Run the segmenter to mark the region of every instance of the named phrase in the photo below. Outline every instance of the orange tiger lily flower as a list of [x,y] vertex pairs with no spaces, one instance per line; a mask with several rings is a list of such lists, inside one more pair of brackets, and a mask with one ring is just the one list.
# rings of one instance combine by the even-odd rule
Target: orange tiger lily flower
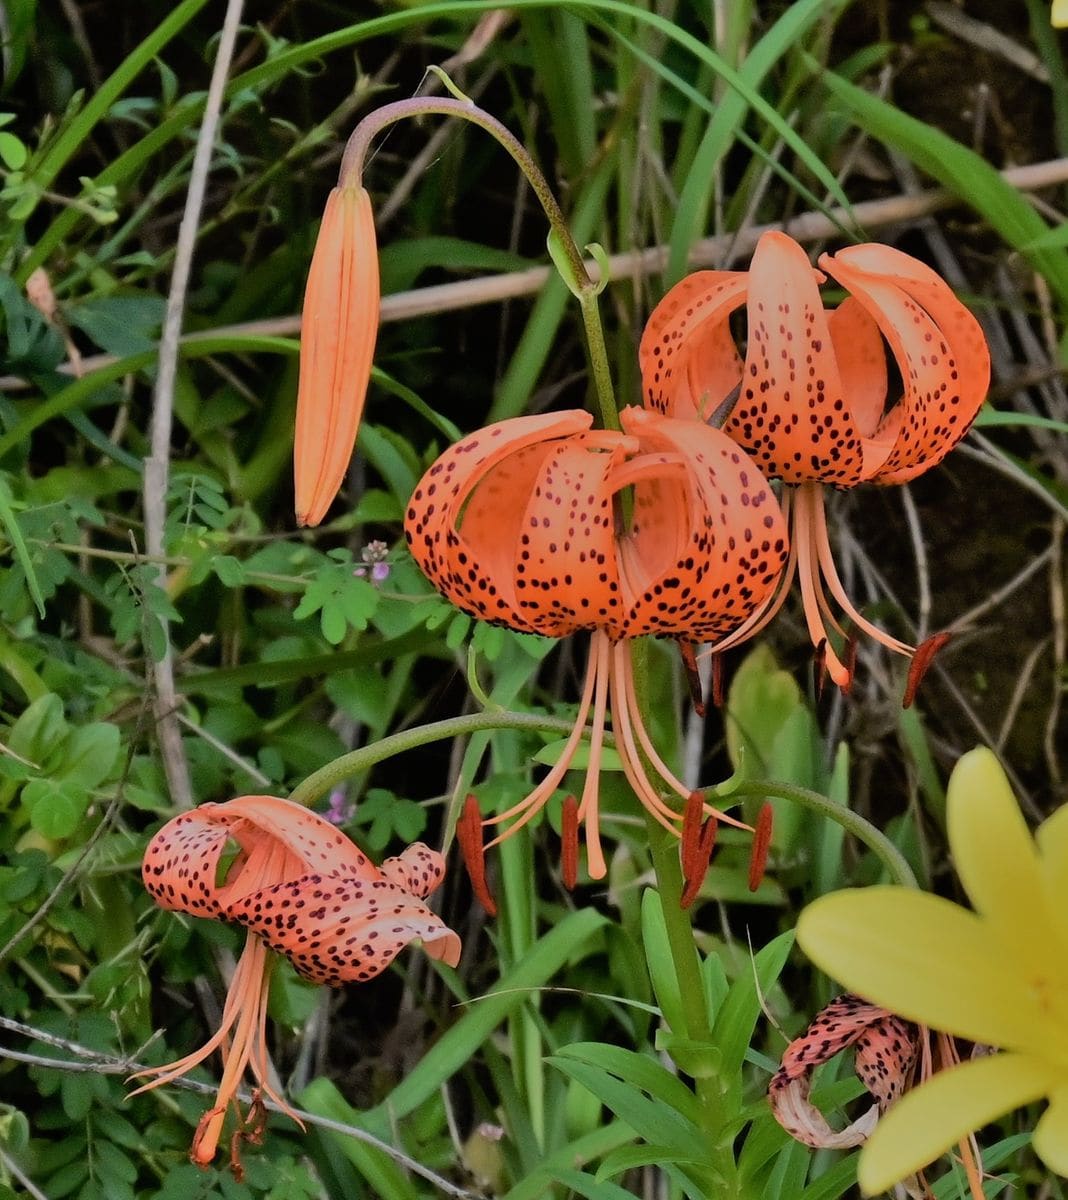
[[[156,1076],[138,1092],[165,1084],[188,1072],[221,1047],[225,1065],[214,1107],[202,1117],[192,1144],[191,1160],[204,1166],[214,1158],[226,1114],[247,1067],[257,1082],[256,1101],[263,1091],[287,1114],[300,1121],[270,1082],[266,1027],[271,950],[286,957],[304,978],[333,986],[374,978],[415,938],[430,956],[455,966],[460,954],[460,939],[423,902],[442,880],[445,866],[439,854],[418,843],[376,868],[354,843],[322,817],[291,801],[269,796],[244,796],[222,804],[209,803],[173,818],[150,840],[143,861],[143,883],[159,906],[193,916],[234,921],[250,932],[229,988],[219,1028],[202,1048],[172,1063],[136,1073]],[[236,855],[220,880],[218,874],[227,846],[237,846]],[[258,1116],[255,1100],[248,1127]]]
[[344,182],[329,194],[309,272],[302,315],[300,363],[294,447],[295,500],[298,525],[316,525],[321,521],[342,484],[353,452],[369,380],[379,320],[380,290],[376,237],[370,199],[364,188]]
[[[846,637],[832,610],[831,598],[856,627],[897,653],[913,657],[915,648],[883,632],[856,612],[835,569],[827,532],[822,484],[848,489],[865,480],[885,485],[908,482],[941,461],[966,433],[986,397],[990,373],[989,351],[978,322],[934,271],[907,255],[884,245],[857,245],[819,259],[822,271],[813,268],[799,245],[783,233],[763,234],[748,272],[701,271],[682,280],[655,308],[641,340],[640,357],[645,403],[655,411],[705,420],[730,405],[723,431],[748,450],[763,471],[789,485],[782,503],[791,520],[792,555],[781,589],[717,650],[724,649],[761,630],[780,608],[795,572],[800,579],[805,617],[814,646],[824,649],[826,666],[835,683],[847,689],[853,670],[830,645],[828,628]],[[825,310],[819,291],[827,273],[852,293],[835,310]],[[730,329],[730,315],[744,304],[748,315],[748,343],[743,363]],[[898,366],[904,393],[889,403],[884,338]],[[906,701],[943,634],[914,660]]]
[[[787,556],[786,528],[773,494],[747,455],[720,431],[632,408],[621,412],[622,432],[592,430],[590,414],[578,411],[514,418],[483,429],[448,448],[425,474],[412,496],[404,524],[411,554],[437,589],[463,612],[519,631],[557,637],[592,629],[590,657],[574,728],[556,764],[527,797],[481,826],[512,822],[489,846],[514,833],[539,813],[567,773],[590,721],[590,755],[585,784],[571,828],[585,827],[589,874],[598,879],[606,873],[598,823],[598,778],[609,709],[624,774],[643,805],[661,825],[681,837],[684,816],[661,797],[660,785],[687,802],[692,793],[663,762],[641,720],[628,641],[643,634],[715,641],[740,626],[774,589]],[[460,825],[461,842],[474,879],[480,875],[481,836],[475,846],[471,818]],[[703,812],[747,829],[746,825],[704,804]],[[623,493],[629,496],[630,522],[624,525]],[[656,780],[646,772],[642,756],[651,764]]]

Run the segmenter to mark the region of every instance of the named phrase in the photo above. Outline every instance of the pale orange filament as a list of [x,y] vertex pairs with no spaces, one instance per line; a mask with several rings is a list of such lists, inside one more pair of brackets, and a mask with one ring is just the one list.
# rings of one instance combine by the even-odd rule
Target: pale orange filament
[[585,782],[577,816],[580,825],[586,823],[587,867],[592,878],[601,879],[607,871],[599,836],[599,785],[604,733],[611,673],[611,644],[605,632],[596,631],[591,640],[591,658],[595,661],[594,669],[597,679],[588,763]]
[[[776,587],[769,595],[739,627],[712,646],[709,652],[718,654],[752,638],[762,631],[773,619],[782,607],[791,589],[797,568],[797,550],[792,535],[788,558]],[[785,489],[779,505],[789,527],[792,505],[792,493],[790,489]]]
[[847,687],[852,676],[832,647],[822,616],[827,608],[827,602],[822,592],[818,557],[814,534],[814,520],[811,510],[811,494],[819,485],[803,484],[798,487],[792,527],[793,542],[797,549],[798,575],[802,593],[803,610],[811,642],[816,647],[824,646],[824,661],[828,673],[836,685],[842,688]]
[[[622,713],[637,734],[638,740],[649,761],[667,785],[683,799],[688,800],[692,790],[682,783],[666,765],[657,752],[642,721],[634,684],[632,662],[629,647],[626,643],[621,643],[616,647],[617,660],[615,677],[621,693],[622,705],[613,698],[613,714],[617,723],[620,719],[616,713]],[[641,759],[635,753],[634,760],[638,767],[638,774],[651,798],[675,821],[680,821],[682,817],[666,806],[649,783],[641,766]],[[751,826],[706,803],[703,807],[704,816],[713,816],[719,821],[752,832]],[[672,832],[679,836],[679,831],[672,828]],[[639,799],[644,794],[639,790]]]
[[592,643],[581,699],[573,728],[557,761],[543,780],[530,794],[503,813],[482,820],[483,826],[499,824],[519,815],[519,820],[488,843],[486,849],[493,847],[521,828],[540,812],[567,772],[585,732],[587,718],[593,699],[598,672],[597,668],[598,658]]
[[915,653],[915,648],[891,636],[861,616],[851,602],[842,584],[835,568],[828,535],[822,490],[819,485],[805,484],[802,489],[812,488],[813,492],[811,502],[813,510],[811,526],[815,539],[820,567],[829,589],[849,619],[860,629],[893,652],[909,657]]
[[[604,630],[592,632],[588,665],[574,726],[557,760],[546,776],[526,797],[502,813],[481,820],[482,827],[512,822],[485,845],[485,850],[495,847],[531,821],[543,808],[570,768],[589,722],[589,753],[583,790],[576,815],[577,824],[585,826],[588,872],[593,879],[603,878],[607,871],[599,831],[599,785],[606,727],[610,708],[616,748],[625,778],[644,807],[656,821],[676,837],[681,837],[682,814],[674,810],[659,794],[645,767],[646,760],[662,782],[685,801],[692,792],[679,780],[658,753],[642,721],[634,683],[629,639],[615,642]],[[702,813],[752,833],[752,827],[705,802]]]

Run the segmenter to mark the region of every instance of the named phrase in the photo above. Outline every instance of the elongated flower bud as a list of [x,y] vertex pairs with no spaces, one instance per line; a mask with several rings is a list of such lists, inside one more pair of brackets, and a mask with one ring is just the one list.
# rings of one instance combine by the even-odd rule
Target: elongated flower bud
[[315,525],[321,521],[341,486],[355,443],[371,369],[379,317],[380,289],[376,237],[370,199],[364,187],[348,184],[334,188],[328,198],[310,268],[303,307],[300,364],[294,450],[295,500],[298,524]]

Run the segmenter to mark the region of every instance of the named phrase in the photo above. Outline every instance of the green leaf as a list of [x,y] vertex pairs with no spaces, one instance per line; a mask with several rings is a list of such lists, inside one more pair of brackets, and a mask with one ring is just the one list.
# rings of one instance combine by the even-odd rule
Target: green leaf
[[87,791],[96,787],[110,776],[120,755],[120,732],[117,726],[107,723],[99,722],[74,729],[64,745],[63,752],[56,769],[57,777],[62,781],[77,785]]
[[8,132],[0,132],[0,158],[9,170],[17,171],[23,168],[27,160],[28,154],[25,146],[19,138]]
[[782,934],[767,945],[755,956],[751,969],[745,969],[734,982],[714,1025],[713,1035],[723,1057],[722,1077],[730,1079],[738,1077],[760,1012],[760,997],[768,992],[779,976],[793,945],[794,935],[792,930]]
[[1044,248],[1042,244],[1051,231],[1027,198],[1008,182],[983,157],[937,129],[900,111],[896,106],[844,80],[833,72],[823,71],[822,80],[835,99],[845,106],[861,127],[899,153],[904,154],[978,213],[1042,274],[1059,297],[1062,307],[1068,308],[1068,256],[1062,248]]
[[642,939],[649,974],[657,1000],[665,1021],[672,1031],[680,1032],[686,1029],[684,1010],[664,918],[661,898],[658,892],[650,888],[642,894]]
[[43,836],[52,840],[61,840],[69,837],[76,831],[88,807],[89,796],[85,791],[70,783],[63,783],[50,780],[33,780],[23,788],[22,803],[28,810],[32,827]]
[[606,918],[592,909],[581,909],[568,914],[547,933],[530,946],[516,966],[483,996],[471,1002],[461,1018],[436,1041],[381,1105],[368,1114],[368,1121],[375,1120],[374,1128],[388,1129],[392,1120],[403,1118],[456,1074],[506,1017],[526,1002],[532,991],[541,987],[567,962],[580,955],[588,942],[606,923]]
[[618,1117],[633,1128],[644,1140],[664,1145],[683,1156],[689,1155],[688,1161],[697,1163],[703,1160],[702,1144],[705,1136],[695,1124],[668,1106],[647,1096],[638,1088],[611,1073],[588,1062],[573,1061],[561,1055],[552,1055],[547,1061],[584,1086],[595,1095]]
[[617,1076],[624,1082],[647,1093],[651,1098],[659,1100],[675,1112],[697,1125],[700,1119],[699,1106],[696,1096],[682,1081],[649,1055],[597,1042],[579,1042],[563,1047],[558,1053],[558,1057],[576,1060]]
[[49,693],[36,700],[22,713],[11,730],[7,742],[13,752],[39,766],[44,764],[68,730],[61,698],[53,693]]

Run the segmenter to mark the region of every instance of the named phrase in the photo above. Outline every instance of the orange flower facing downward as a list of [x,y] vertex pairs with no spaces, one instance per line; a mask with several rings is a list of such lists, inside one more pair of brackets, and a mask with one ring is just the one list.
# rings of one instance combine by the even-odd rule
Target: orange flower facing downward
[[[376,868],[350,840],[323,818],[288,800],[266,796],[246,796],[221,804],[209,803],[171,819],[148,843],[142,867],[146,888],[159,906],[194,916],[238,922],[250,932],[230,985],[218,1031],[199,1050],[167,1065],[137,1073],[157,1077],[137,1090],[153,1089],[188,1072],[221,1047],[225,1065],[215,1104],[201,1119],[191,1149],[191,1160],[204,1166],[214,1158],[228,1108],[248,1067],[257,1083],[256,1102],[261,1091],[296,1120],[295,1114],[270,1083],[266,1025],[271,950],[286,957],[305,979],[334,986],[375,977],[415,938],[430,956],[455,966],[460,954],[460,939],[423,902],[444,877],[442,856],[418,843]],[[233,1136],[253,1138],[262,1116],[255,1101],[248,1123]],[[237,852],[227,868],[223,855],[229,846]]]
[[[661,786],[687,803],[692,797],[658,753],[640,717],[629,640],[645,634],[715,641],[741,625],[774,589],[787,555],[786,529],[775,498],[748,456],[720,431],[633,408],[621,412],[622,432],[591,430],[590,414],[578,411],[514,418],[483,429],[448,448],[426,473],[413,494],[406,516],[406,534],[413,557],[437,589],[456,606],[477,618],[553,638],[592,629],[590,656],[574,728],[553,768],[523,800],[482,825],[511,823],[490,845],[518,830],[540,812],[570,767],[589,723],[591,752],[581,801],[564,822],[570,836],[584,825],[589,873],[599,879],[607,871],[599,837],[598,778],[608,712],[626,779],[652,817],[677,836],[698,837],[699,824],[661,796]],[[460,824],[461,842],[470,866],[481,852],[481,839],[472,852],[477,813]],[[749,828],[706,804],[702,814]],[[573,876],[573,859],[568,849],[566,875]]]
[[370,199],[364,188],[344,183],[330,191],[309,271],[302,316],[301,346],[294,451],[295,500],[298,525],[317,525],[322,519],[342,484],[355,444],[371,370],[379,318],[380,290],[376,237]]
[[[806,620],[814,646],[824,649],[827,669],[838,686],[849,687],[851,668],[829,643],[829,629],[846,636],[833,611],[832,600],[853,625],[897,653],[911,657],[915,648],[881,631],[858,613],[841,583],[832,558],[824,510],[822,484],[848,489],[864,481],[886,484],[906,483],[941,461],[966,433],[986,397],[990,371],[989,352],[977,321],[936,273],[910,256],[884,245],[857,245],[820,258],[820,266],[851,293],[835,310],[825,310],[818,290],[825,274],[811,267],[802,248],[784,233],[768,232],[760,240],[749,272],[701,271],[682,280],[656,307],[644,332],[640,352],[645,404],[657,412],[707,420],[722,406],[731,408],[722,429],[749,452],[768,477],[778,476],[789,486],[783,500],[791,522],[792,554],[782,588],[719,648],[723,649],[759,631],[778,612],[794,574],[799,577]],[[735,346],[729,318],[745,303],[749,333],[744,362]],[[888,400],[888,375],[884,339],[898,368],[903,394]]]

